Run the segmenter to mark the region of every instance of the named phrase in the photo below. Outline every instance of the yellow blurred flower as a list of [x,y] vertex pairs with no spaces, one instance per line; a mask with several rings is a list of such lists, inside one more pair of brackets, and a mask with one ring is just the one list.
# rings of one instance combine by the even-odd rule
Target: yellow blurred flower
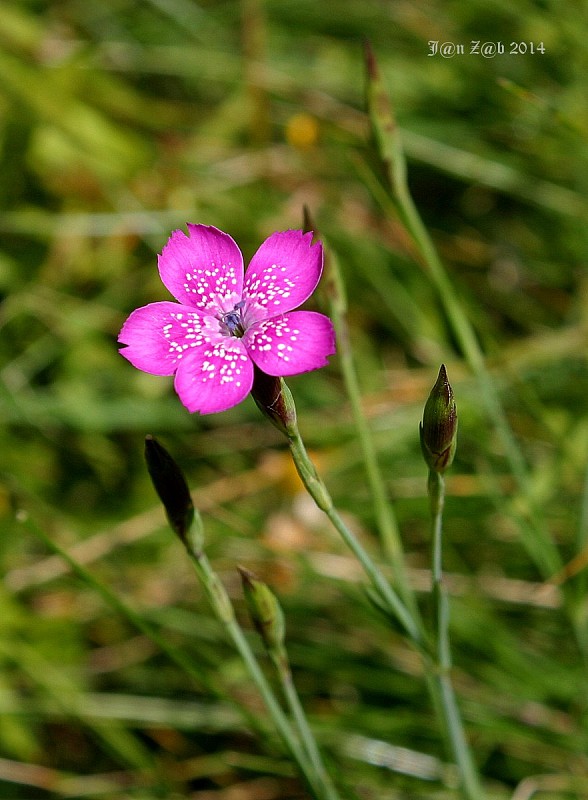
[[310,149],[317,143],[319,135],[319,126],[316,118],[306,113],[302,112],[294,115],[289,119],[286,125],[286,140],[292,146],[298,149]]

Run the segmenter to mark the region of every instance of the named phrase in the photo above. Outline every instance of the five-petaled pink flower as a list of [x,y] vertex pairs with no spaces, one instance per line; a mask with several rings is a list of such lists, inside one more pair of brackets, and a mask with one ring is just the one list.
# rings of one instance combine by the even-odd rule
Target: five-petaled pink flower
[[175,388],[182,402],[190,412],[211,413],[223,411],[241,402],[251,390],[254,377],[254,364],[267,375],[284,377],[323,367],[336,349],[332,324],[326,316],[313,311],[292,311],[311,295],[320,279],[323,263],[323,251],[320,243],[311,244],[313,234],[292,230],[272,234],[255,253],[245,274],[242,254],[231,236],[213,227],[188,224],[188,236],[181,230],[174,231],[158,259],[159,272],[163,283],[178,302],[165,301],[152,303],[136,310],[129,316],[120,333],[121,354],[140,370],[157,375],[175,375]]

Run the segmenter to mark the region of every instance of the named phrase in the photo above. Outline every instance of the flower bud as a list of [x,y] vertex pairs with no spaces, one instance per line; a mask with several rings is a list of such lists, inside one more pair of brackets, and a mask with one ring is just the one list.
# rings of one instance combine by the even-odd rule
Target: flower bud
[[200,519],[194,508],[187,483],[181,470],[169,453],[153,436],[147,435],[145,442],[145,457],[149,473],[155,489],[164,507],[170,526],[183,542],[186,547],[195,546],[199,549],[201,543],[196,541],[197,535],[200,530]]
[[285,632],[285,625],[283,612],[275,596],[266,584],[250,571],[242,567],[238,567],[242,581],[245,598],[254,626],[261,637],[267,649],[275,651],[283,647]]
[[272,423],[279,430],[287,436],[295,432],[297,419],[295,406],[292,394],[282,378],[268,375],[255,366],[254,371],[254,381],[251,393],[256,404],[260,410]]
[[424,458],[430,469],[438,473],[443,473],[452,463],[456,447],[457,425],[458,425],[456,407],[453,395],[453,391],[448,381],[445,366],[441,365],[437,380],[425,405],[422,422],[419,427],[421,446]]

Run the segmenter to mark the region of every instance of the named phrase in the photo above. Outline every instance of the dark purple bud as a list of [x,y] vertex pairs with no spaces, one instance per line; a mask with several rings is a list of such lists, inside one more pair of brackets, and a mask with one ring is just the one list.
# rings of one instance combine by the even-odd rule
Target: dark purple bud
[[268,375],[254,366],[254,381],[251,393],[256,404],[261,411],[272,423],[276,427],[287,436],[295,432],[297,419],[295,406],[292,394],[282,378]]
[[153,437],[153,436],[147,435],[145,442],[145,457],[149,474],[155,489],[164,507],[170,526],[186,546],[189,532],[195,517],[195,512],[189,489],[183,474],[179,467],[167,450]]

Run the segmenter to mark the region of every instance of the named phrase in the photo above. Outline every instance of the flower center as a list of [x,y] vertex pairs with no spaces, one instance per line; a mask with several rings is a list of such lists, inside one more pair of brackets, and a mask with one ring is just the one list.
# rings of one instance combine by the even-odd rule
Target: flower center
[[244,335],[245,331],[241,314],[241,310],[245,304],[244,299],[235,304],[232,310],[223,314],[219,319],[221,332],[226,335],[233,336],[240,338]]

